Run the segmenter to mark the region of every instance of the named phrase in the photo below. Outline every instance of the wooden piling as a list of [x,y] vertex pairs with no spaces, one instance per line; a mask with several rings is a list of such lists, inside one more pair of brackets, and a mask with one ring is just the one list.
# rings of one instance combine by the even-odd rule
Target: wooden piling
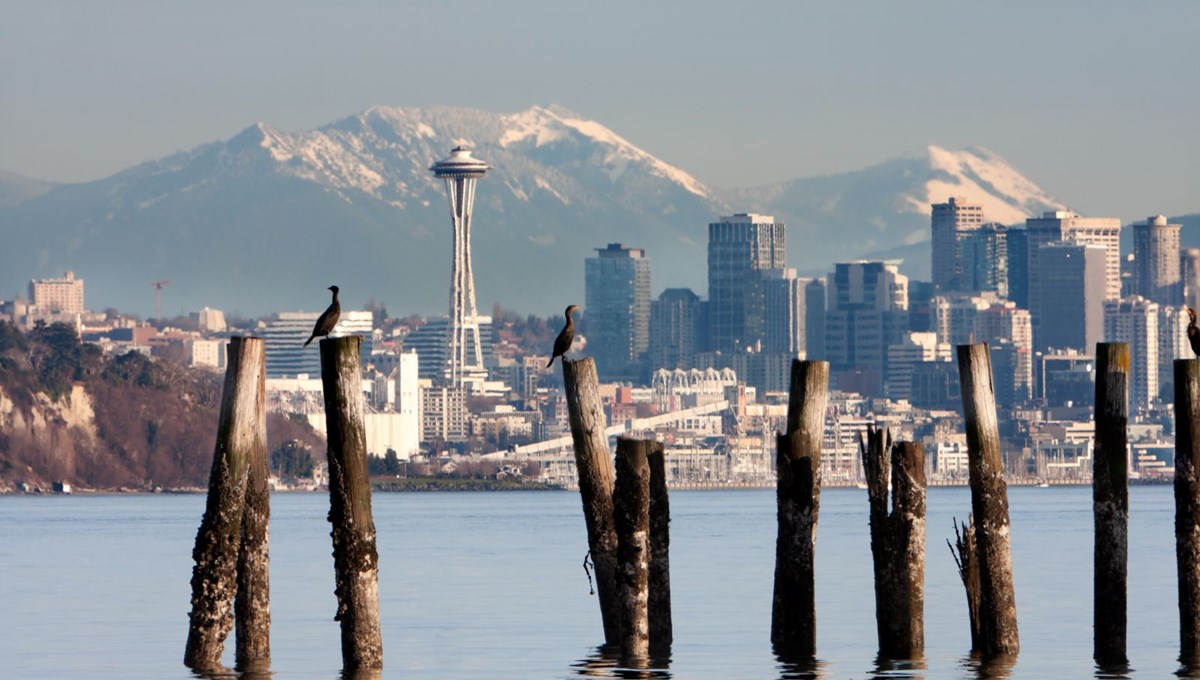
[[786,433],[777,437],[777,513],[778,527],[772,615],[771,639],[777,653],[784,658],[802,658],[815,656],[816,630],[814,573],[814,550],[819,507],[821,449],[828,387],[828,362],[793,360],[792,367]]
[[[869,426],[865,442],[860,434],[860,452],[868,490],[870,535],[874,570],[877,631],[881,658],[908,659],[919,657],[923,651],[923,595],[924,577],[925,497],[924,453],[922,445],[909,442],[892,443],[887,429]],[[889,513],[889,478],[891,482],[891,509]]]
[[669,556],[669,533],[670,511],[666,478],[664,446],[662,442],[654,442],[648,456],[650,475],[650,552],[649,575],[649,625],[651,652],[653,656],[668,655],[673,641]]
[[1180,617],[1180,661],[1189,668],[1200,666],[1200,359],[1175,359],[1174,364],[1174,409],[1176,424],[1176,440],[1174,487],[1176,508],[1175,527],[1178,580],[1178,605]]
[[227,368],[224,381],[217,436],[211,470],[206,508],[196,539],[193,555],[195,565],[191,582],[192,592],[189,632],[185,650],[184,663],[194,670],[202,672],[219,670],[225,640],[234,623],[233,606],[238,586],[237,573],[249,463],[260,455],[265,458],[265,359],[263,339],[247,337],[233,337],[227,349]]
[[980,618],[981,586],[973,524],[973,518],[970,514],[966,523],[959,523],[955,518],[954,527],[956,536],[954,544],[947,540],[965,590],[968,609],[968,617],[972,654],[979,653],[982,647],[982,640]]
[[1131,349],[1127,343],[1096,343],[1095,441],[1093,461],[1094,567],[1093,585],[1094,657],[1101,665],[1126,663],[1128,522],[1129,507],[1128,492],[1127,400]]
[[986,343],[958,345],[957,352],[968,452],[968,466],[981,592],[980,609],[981,654],[988,659],[1015,655],[1020,651],[1011,561],[1010,528],[1006,484],[1003,478],[1003,469],[989,349]]
[[620,641],[620,610],[618,605],[616,585],[616,565],[617,537],[613,522],[613,491],[614,477],[613,460],[605,433],[606,421],[600,395],[595,361],[590,357],[571,362],[564,357],[562,363],[566,398],[580,493],[582,501],[590,555],[595,572],[597,592],[606,644],[617,645]]
[[654,445],[652,441],[619,438],[617,442],[615,487],[613,495],[614,523],[618,539],[617,558],[617,590],[620,609],[621,655],[624,663],[636,665],[648,659],[650,638],[649,621],[650,499],[650,470],[647,455]]
[[335,591],[339,605],[335,618],[341,625],[341,643],[344,668],[348,670],[382,668],[382,653],[378,598],[378,558],[375,529],[372,516],[370,480],[368,472],[364,422],[364,403],[359,355],[362,339],[358,335],[320,340],[321,370],[326,415],[331,523],[335,566]]
[[[269,533],[270,501],[265,402],[265,398],[258,403],[255,430],[262,433],[261,446],[250,447],[247,458],[247,480],[237,567],[237,594],[235,599],[236,633],[235,667],[243,673],[268,670],[270,661],[270,624]],[[258,374],[258,391],[265,396],[265,360]]]

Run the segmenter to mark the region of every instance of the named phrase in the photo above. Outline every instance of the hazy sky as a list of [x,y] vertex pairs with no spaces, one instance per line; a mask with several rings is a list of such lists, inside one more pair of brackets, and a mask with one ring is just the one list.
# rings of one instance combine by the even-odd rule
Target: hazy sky
[[1057,198],[1086,214],[1129,218],[1200,211],[1200,2],[831,2],[827,3],[524,1],[233,2],[0,0],[0,168],[41,178],[70,181],[92,180],[146,160],[232,135],[259,120],[289,131],[312,128],[377,104],[407,106],[460,105],[505,112],[553,102],[601,122],[657,156],[718,187],[739,187],[858,168],[931,145],[991,147]]

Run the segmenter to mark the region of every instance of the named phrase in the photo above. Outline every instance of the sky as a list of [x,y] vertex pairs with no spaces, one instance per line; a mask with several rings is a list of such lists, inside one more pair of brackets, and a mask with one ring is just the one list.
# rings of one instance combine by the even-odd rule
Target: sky
[[1050,194],[1083,214],[1131,219],[1200,211],[1200,3],[1016,2],[688,2],[466,1],[126,1],[0,0],[0,169],[52,181],[88,181],[199,144],[226,138],[259,121],[290,131],[313,128],[379,104],[418,107],[444,104],[509,113],[553,102],[602,123],[647,151],[721,189],[745,187],[863,168],[934,144],[954,148],[980,145],[1000,154]]

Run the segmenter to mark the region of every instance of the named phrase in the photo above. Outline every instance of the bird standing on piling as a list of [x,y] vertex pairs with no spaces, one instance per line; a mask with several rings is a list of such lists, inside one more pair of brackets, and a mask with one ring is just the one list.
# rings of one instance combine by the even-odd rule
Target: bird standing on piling
[[1185,308],[1189,317],[1189,323],[1186,331],[1189,342],[1192,349],[1195,354],[1200,358],[1200,328],[1197,327],[1196,320],[1196,313],[1191,307]]
[[327,290],[332,291],[332,301],[329,307],[320,315],[315,324],[312,333],[303,346],[306,347],[317,337],[327,337],[337,324],[340,317],[340,305],[338,299],[339,288],[335,285],[330,285]]
[[573,312],[579,308],[575,305],[569,305],[565,311],[566,323],[555,340],[553,347],[553,353],[547,365],[547,369],[552,365],[555,358],[561,356],[565,358],[565,354],[570,348],[573,342],[574,336],[574,324],[572,316]]

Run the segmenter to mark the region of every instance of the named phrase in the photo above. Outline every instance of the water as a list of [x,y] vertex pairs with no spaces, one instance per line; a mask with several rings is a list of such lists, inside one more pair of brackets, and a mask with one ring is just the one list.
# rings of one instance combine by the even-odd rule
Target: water
[[[616,677],[618,672],[595,661],[595,645],[602,640],[598,608],[581,565],[587,549],[579,495],[566,492],[375,494],[374,505],[380,555],[385,678],[569,678],[583,674]],[[15,678],[192,678],[181,662],[187,629],[192,546],[205,501],[200,495],[0,497],[0,676]],[[675,640],[670,668],[655,678],[778,678],[804,675],[780,666],[770,651],[769,636],[775,529],[774,493],[769,490],[672,492],[671,555]],[[831,488],[823,491],[816,561],[819,676],[826,678],[905,677],[955,678],[981,675],[969,664],[965,598],[944,538],[952,536],[951,517],[968,513],[969,492],[959,487],[929,490],[925,670],[889,670],[876,667],[873,599],[865,491]],[[1010,488],[1014,567],[1022,650],[1012,677],[1079,678],[1097,675],[1091,657],[1091,488]],[[340,678],[339,630],[336,621],[327,495],[279,494],[272,497],[272,669],[279,678]],[[1131,492],[1129,646],[1131,677],[1162,678],[1177,671],[1178,629],[1171,487],[1135,487]]]

